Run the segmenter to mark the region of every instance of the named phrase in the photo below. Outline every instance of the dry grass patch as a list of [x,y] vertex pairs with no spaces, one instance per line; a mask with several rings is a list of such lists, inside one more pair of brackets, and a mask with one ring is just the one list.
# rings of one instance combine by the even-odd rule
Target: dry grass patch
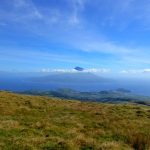
[[7,92],[0,92],[0,149],[5,150],[13,150],[11,149],[19,150],[23,150],[27,149],[36,150],[128,150],[132,149],[141,150],[148,150],[150,147],[150,108],[147,106],[136,105],[130,104],[109,104],[93,103],[74,101],[67,101],[59,99],[39,96],[31,96],[19,95]]

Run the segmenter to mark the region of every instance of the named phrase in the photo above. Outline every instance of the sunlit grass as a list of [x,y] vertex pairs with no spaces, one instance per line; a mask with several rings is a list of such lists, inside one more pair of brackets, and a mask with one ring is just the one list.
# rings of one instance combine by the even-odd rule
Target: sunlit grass
[[15,149],[22,150],[33,150],[37,149],[48,150],[90,150],[112,150],[128,150],[132,149],[141,150],[145,150],[150,148],[150,107],[140,105],[130,104],[111,104],[89,103],[84,103],[77,101],[66,101],[54,98],[31,96],[17,95],[12,93],[6,92],[0,92],[0,149],[5,150],[11,150]]

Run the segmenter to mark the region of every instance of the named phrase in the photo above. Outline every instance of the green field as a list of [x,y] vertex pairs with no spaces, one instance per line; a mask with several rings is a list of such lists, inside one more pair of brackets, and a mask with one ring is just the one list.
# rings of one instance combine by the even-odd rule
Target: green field
[[128,150],[132,149],[139,150],[150,149],[150,107],[134,104],[110,104],[86,102],[63,100],[55,98],[52,98],[36,96],[19,95],[8,92],[1,91],[0,94],[0,149],[5,150]]

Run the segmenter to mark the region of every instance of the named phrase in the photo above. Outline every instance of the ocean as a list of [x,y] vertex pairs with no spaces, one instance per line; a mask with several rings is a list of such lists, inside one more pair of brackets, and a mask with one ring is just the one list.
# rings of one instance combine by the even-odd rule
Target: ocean
[[57,89],[62,88],[68,88],[73,89],[79,91],[95,91],[110,90],[114,90],[119,88],[123,88],[131,91],[132,93],[140,95],[149,96],[150,96],[150,80],[130,79],[120,79],[116,80],[116,79],[110,82],[105,82],[89,83],[79,82],[81,83],[73,82],[68,83],[62,82],[64,83],[55,82],[51,81],[42,83],[40,82],[34,82],[30,81],[25,78],[21,78],[16,77],[12,78],[0,78],[0,90],[18,91],[34,90],[38,90],[45,91]]

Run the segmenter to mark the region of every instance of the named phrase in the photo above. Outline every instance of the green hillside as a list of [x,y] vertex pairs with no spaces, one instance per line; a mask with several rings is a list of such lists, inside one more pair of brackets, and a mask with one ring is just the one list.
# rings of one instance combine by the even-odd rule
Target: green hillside
[[59,89],[47,91],[31,91],[33,90],[24,91],[17,94],[21,94],[34,95],[42,96],[55,97],[59,98],[68,99],[78,100],[86,102],[97,102],[112,103],[116,104],[117,103],[125,103],[129,102],[141,104],[145,105],[150,106],[150,96],[143,96],[134,94],[128,90],[120,88],[121,89],[113,90],[107,90],[95,92],[82,92],[70,89],[65,89]]
[[31,96],[19,95],[8,92],[1,91],[0,94],[0,149],[5,150],[130,150],[134,149],[139,150],[150,149],[150,107],[134,104],[109,104],[95,103],[75,101],[65,101],[60,99],[36,96]]

